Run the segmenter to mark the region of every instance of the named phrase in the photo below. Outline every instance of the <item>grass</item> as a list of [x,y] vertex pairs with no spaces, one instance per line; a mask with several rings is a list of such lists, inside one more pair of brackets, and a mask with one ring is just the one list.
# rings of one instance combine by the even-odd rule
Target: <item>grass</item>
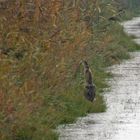
[[[17,21],[11,18],[12,22],[6,24],[5,18],[1,18],[2,24],[0,29],[4,37],[7,36],[7,45],[4,41],[0,44],[12,47],[16,50],[6,55],[1,55],[0,64],[0,116],[0,140],[57,140],[59,135],[53,131],[58,125],[63,124],[71,123],[75,122],[77,117],[84,116],[88,113],[103,112],[106,110],[106,105],[102,94],[105,88],[109,87],[106,82],[106,78],[113,77],[110,73],[105,73],[105,68],[114,64],[120,63],[122,59],[129,59],[129,51],[134,51],[140,49],[140,47],[133,42],[123,31],[123,28],[117,23],[112,23],[105,32],[99,34],[100,26],[89,30],[85,24],[78,20],[77,13],[78,13],[77,8],[68,12],[62,12],[62,17],[58,24],[61,28],[61,32],[56,32],[56,27],[52,27],[52,23],[44,23],[45,27],[41,24],[35,26],[30,23],[32,32],[28,34],[21,32],[18,33],[18,29]],[[92,70],[97,91],[96,101],[93,103],[87,101],[83,96],[84,86],[84,81],[83,68],[79,65],[79,61],[82,59],[87,59],[90,65],[91,70]],[[17,60],[14,55],[17,53],[25,52],[24,56],[21,60]],[[128,12],[127,12],[126,18],[133,16]],[[69,17],[68,22],[64,21],[64,17]],[[51,31],[55,32],[57,36],[53,36]],[[50,35],[54,37],[50,40]],[[9,28],[2,28],[2,27],[8,27]],[[26,24],[26,21],[22,22]],[[15,34],[19,34],[19,37]]]
[[[123,32],[123,28],[120,25],[116,24],[107,34],[111,35],[112,39],[103,50],[103,52],[98,53],[94,54],[94,50],[92,51],[93,55],[90,56],[90,64],[91,68],[93,71],[94,79],[97,89],[97,94],[96,101],[93,103],[87,102],[83,96],[83,84],[82,84],[84,80],[83,77],[82,72],[77,73],[76,77],[73,82],[72,80],[71,86],[66,89],[64,89],[61,93],[52,95],[50,91],[45,90],[42,94],[43,95],[44,103],[41,108],[37,114],[34,114],[34,116],[30,118],[29,122],[33,122],[33,126],[34,126],[34,122],[36,123],[38,122],[36,131],[37,135],[41,128],[39,127],[46,127],[46,129],[52,129],[56,128],[59,124],[66,124],[75,122],[76,118],[79,116],[84,116],[88,113],[100,112],[104,112],[106,109],[106,105],[102,95],[103,89],[108,87],[105,80],[106,78],[111,77],[111,74],[105,72],[104,68],[113,64],[119,63],[124,59],[130,59],[128,51],[134,51],[138,49],[140,49],[138,45],[137,45]],[[45,139],[50,140],[48,139],[53,140],[57,139],[57,136],[51,131],[50,130],[48,135],[47,133],[47,137],[44,136]],[[32,139],[36,138],[34,135]],[[49,136],[51,137],[49,139],[48,136]],[[39,139],[43,138],[41,137],[42,138],[38,138]]]
[[[111,77],[111,74],[105,72],[104,68],[113,64],[120,63],[124,59],[129,59],[129,51],[134,51],[140,48],[134,43],[123,31],[123,29],[119,24],[114,24],[102,39],[106,40],[108,41],[96,45],[100,48],[96,54],[94,47],[91,51],[89,55],[89,61],[92,72],[93,70],[94,80],[96,85],[97,91],[96,101],[93,103],[86,101],[83,95],[83,83],[84,79],[82,69],[81,67],[78,71],[75,78],[69,78],[69,83],[71,84],[57,93],[47,88],[42,91],[38,97],[43,101],[39,107],[33,109],[34,111],[27,115],[30,115],[24,118],[20,122],[20,118],[13,123],[11,122],[7,126],[3,127],[3,130],[0,134],[3,135],[2,139],[5,140],[15,139],[18,140],[57,140],[59,135],[51,130],[55,128],[60,124],[66,124],[75,122],[76,118],[80,116],[84,116],[88,113],[99,112],[104,112],[106,109],[106,105],[102,95],[103,89],[108,87],[105,80],[106,78]],[[4,126],[8,123],[3,122]],[[2,118],[2,113],[1,116]]]
[[139,6],[132,9],[126,10],[126,12],[123,18],[123,20],[129,20],[133,17],[139,16],[140,12],[139,11],[139,7]]

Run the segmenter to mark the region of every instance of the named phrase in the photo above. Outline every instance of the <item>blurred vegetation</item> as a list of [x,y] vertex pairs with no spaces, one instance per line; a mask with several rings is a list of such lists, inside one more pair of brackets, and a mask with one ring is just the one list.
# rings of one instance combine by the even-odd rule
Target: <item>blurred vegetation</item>
[[[112,75],[105,72],[104,68],[113,64],[120,63],[120,60],[129,58],[128,51],[133,51],[139,47],[124,34],[122,27],[117,23],[117,19],[121,21],[122,16],[131,17],[128,11],[124,12],[124,5],[117,1],[106,0],[33,0],[2,0],[0,3],[0,140],[56,140],[59,136],[51,130],[55,128],[60,124],[73,122],[76,117],[85,115],[91,112],[105,112],[106,106],[102,96],[103,88],[109,87],[106,84],[105,79]],[[83,86],[84,78],[82,69],[79,65],[80,59],[85,59],[89,62],[94,75],[94,79],[97,89],[97,98],[95,102],[91,103],[85,100],[83,96]]]

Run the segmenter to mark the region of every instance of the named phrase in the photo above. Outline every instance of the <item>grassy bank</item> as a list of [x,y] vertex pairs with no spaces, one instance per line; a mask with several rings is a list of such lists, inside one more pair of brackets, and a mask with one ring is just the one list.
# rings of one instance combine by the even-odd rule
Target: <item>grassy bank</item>
[[[88,113],[99,112],[103,112],[107,109],[102,94],[104,88],[108,87],[105,81],[106,78],[111,77],[111,73],[106,73],[104,69],[108,66],[119,63],[124,59],[129,59],[129,51],[134,51],[140,48],[123,31],[123,29],[118,23],[110,22],[108,26],[108,20],[103,21],[101,20],[99,25],[96,23],[92,26],[88,24],[86,18],[94,17],[93,21],[97,18],[98,12],[95,16],[91,10],[95,7],[94,3],[90,10],[91,5],[89,2],[89,12],[87,9],[86,13],[81,12],[77,7],[73,7],[66,12],[66,6],[61,11],[59,17],[56,21],[54,21],[54,14],[51,10],[53,16],[46,15],[50,20],[46,21],[42,15],[39,23],[37,16],[34,20],[37,22],[27,20],[28,14],[25,19],[20,17],[15,18],[15,14],[12,19],[8,16],[12,16],[11,9],[16,12],[14,7],[10,2],[9,6],[13,6],[8,11],[2,11],[0,18],[1,22],[0,30],[2,34],[0,42],[0,47],[3,53],[0,54],[0,132],[0,140],[54,140],[58,139],[58,134],[52,131],[55,128],[60,124],[71,123],[75,121],[77,117],[84,116]],[[79,64],[81,59],[87,59],[92,70],[97,90],[97,94],[96,101],[93,103],[88,102],[83,95],[84,80],[83,69]],[[106,11],[106,15],[111,12],[109,10],[103,7],[103,13]],[[61,5],[57,5],[55,9],[61,8]],[[127,11],[127,18],[131,16]],[[22,12],[25,9],[20,7]],[[22,13],[23,17],[27,13]],[[80,20],[84,18],[85,22]],[[5,48],[10,50],[6,52]],[[53,22],[57,22],[57,26]],[[51,4],[48,0],[48,5]],[[107,24],[103,25],[104,21]]]
[[[140,47],[134,43],[123,31],[123,28],[117,24],[113,24],[109,30],[104,35],[100,37],[100,41],[98,42],[91,41],[90,43],[96,43],[97,48],[88,48],[91,50],[88,54],[88,58],[91,69],[93,71],[94,79],[97,89],[97,94],[96,101],[93,103],[87,102],[83,96],[83,84],[84,80],[83,71],[81,67],[75,77],[71,79],[70,85],[66,88],[64,88],[61,92],[52,94],[52,91],[46,89],[41,93],[41,97],[43,101],[40,108],[37,108],[37,111],[33,112],[30,117],[26,117],[26,119],[16,124],[12,124],[9,129],[14,134],[13,137],[19,140],[39,140],[43,139],[48,140],[55,140],[58,138],[58,134],[55,133],[51,130],[55,128],[60,124],[73,123],[78,116],[84,116],[88,113],[99,112],[103,112],[106,110],[106,106],[102,96],[102,92],[107,86],[105,79],[111,76],[110,74],[105,72],[104,69],[108,66],[119,63],[124,59],[128,59],[129,57],[128,51],[136,51]],[[10,139],[7,134],[6,135],[6,139]],[[8,133],[4,129],[3,133]],[[20,128],[15,128],[20,125]]]
[[[91,68],[92,72],[93,70],[94,80],[96,85],[97,91],[96,95],[97,93],[96,101],[93,103],[87,102],[83,96],[83,86],[82,82],[84,81],[83,77],[82,70],[78,72],[76,77],[72,82],[70,87],[66,89],[58,96],[54,98],[54,96],[50,95],[51,96],[46,98],[46,102],[50,101],[52,105],[52,100],[54,100],[54,105],[55,106],[51,105],[52,111],[48,112],[48,117],[50,116],[50,120],[45,117],[42,118],[42,116],[47,116],[43,112],[47,113],[46,111],[49,105],[44,106],[44,109],[37,120],[40,118],[49,120],[48,124],[46,121],[45,125],[47,125],[51,128],[55,128],[58,124],[62,124],[73,123],[76,119],[76,118],[80,116],[84,116],[88,113],[100,112],[104,112],[106,109],[105,101],[104,100],[102,94],[103,89],[108,87],[105,80],[105,79],[113,76],[109,73],[106,73],[104,69],[108,66],[115,64],[121,63],[121,61],[125,59],[129,59],[130,57],[128,52],[133,51],[139,50],[140,48],[137,44],[131,40],[131,37],[129,37],[123,32],[123,28],[119,25],[118,24],[112,25],[112,26],[106,34],[100,38],[99,44],[97,43],[96,45],[98,49],[96,50],[90,48],[90,52],[88,58]],[[51,139],[49,140],[57,139],[54,135],[54,134],[50,132],[50,138],[47,137],[47,140]],[[101,40],[104,40],[103,43]],[[92,42],[90,43],[94,43],[96,42]]]

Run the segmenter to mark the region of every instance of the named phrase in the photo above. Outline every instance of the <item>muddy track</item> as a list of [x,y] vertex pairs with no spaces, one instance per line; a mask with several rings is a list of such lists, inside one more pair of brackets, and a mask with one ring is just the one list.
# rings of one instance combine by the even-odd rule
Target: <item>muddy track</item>
[[[60,126],[58,130],[59,130],[60,134],[60,140],[140,140],[140,52],[134,52],[136,53],[131,53],[132,59],[125,61],[121,64],[119,65],[115,65],[107,69],[114,74],[114,78],[108,80],[109,85],[111,85],[111,89],[109,92],[105,92],[104,95],[107,104],[108,110],[104,113],[99,113],[89,114],[88,116],[81,118],[79,118],[75,124],[72,124],[64,126]],[[138,38],[134,40],[138,43],[140,43],[140,18],[134,18],[133,20],[123,23],[125,30],[128,34],[134,35]]]

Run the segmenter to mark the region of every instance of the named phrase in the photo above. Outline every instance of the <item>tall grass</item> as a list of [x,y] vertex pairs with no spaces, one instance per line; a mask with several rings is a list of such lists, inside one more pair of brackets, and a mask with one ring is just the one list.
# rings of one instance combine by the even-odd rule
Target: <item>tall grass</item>
[[[81,10],[81,3],[73,3],[67,0],[65,1],[64,5],[58,2],[51,3],[51,1],[43,1],[41,8],[44,9],[44,13],[40,13],[38,5],[30,4],[26,1],[21,1],[24,3],[18,3],[14,0],[15,4],[11,1],[8,2],[8,9],[2,10],[0,13],[0,19],[1,23],[0,30],[1,34],[0,43],[1,54],[0,55],[0,139],[3,140],[54,140],[58,139],[58,135],[51,130],[55,128],[60,124],[69,123],[73,123],[78,116],[84,116],[88,113],[95,112],[102,112],[106,110],[106,106],[102,94],[104,88],[108,87],[105,80],[105,79],[112,75],[105,72],[104,68],[113,64],[120,63],[121,60],[129,58],[128,51],[133,51],[139,48],[123,31],[122,27],[116,23],[112,23],[106,26],[108,15],[112,14],[109,8],[104,7],[104,3],[97,1],[96,5],[91,2],[93,1],[88,1],[86,11]],[[88,102],[83,96],[84,84],[83,68],[79,65],[80,59],[87,59],[90,65],[94,77],[94,81],[96,85],[97,91],[96,101],[93,103]],[[99,11],[93,12],[98,7],[101,11],[100,16],[107,16],[105,20],[104,18],[99,19]],[[93,21],[97,19],[97,23]],[[40,1],[36,1],[37,4]]]

